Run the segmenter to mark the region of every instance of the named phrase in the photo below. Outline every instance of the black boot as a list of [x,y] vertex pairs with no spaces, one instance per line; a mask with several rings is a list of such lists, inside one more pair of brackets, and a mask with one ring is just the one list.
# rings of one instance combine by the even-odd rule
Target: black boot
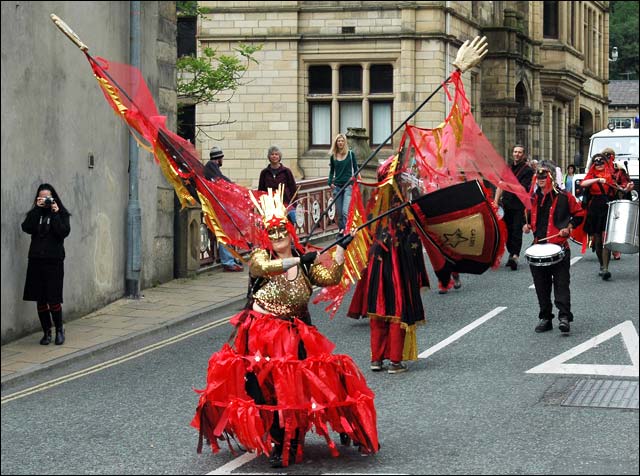
[[51,318],[51,314],[48,305],[45,303],[38,303],[38,315],[44,335],[40,341],[40,345],[49,345],[52,339],[51,336],[52,335],[51,331],[52,325]]
[[55,344],[58,345],[62,345],[65,341],[65,337],[63,325],[62,314],[62,309],[60,304],[50,304],[51,314],[56,329]]
[[46,330],[44,330],[44,335],[40,341],[40,345],[48,345],[51,343],[52,337],[51,329],[50,328]]
[[62,345],[65,341],[65,339],[64,328],[60,327],[61,328],[56,328],[55,345]]
[[343,432],[339,434],[340,438],[340,441],[341,445],[346,446],[350,446],[351,444],[351,439],[348,435],[348,434]]
[[276,443],[273,447],[269,457],[269,462],[272,468],[279,468],[283,467],[282,458],[282,445]]

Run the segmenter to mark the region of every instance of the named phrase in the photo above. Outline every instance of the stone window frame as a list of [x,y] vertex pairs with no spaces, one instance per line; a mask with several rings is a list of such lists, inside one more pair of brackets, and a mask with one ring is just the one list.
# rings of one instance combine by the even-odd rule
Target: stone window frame
[[[328,144],[313,143],[313,127],[311,109],[313,104],[324,103],[331,103],[330,119],[331,123],[331,138],[333,139],[340,132],[344,133],[348,131],[340,129],[340,103],[359,101],[362,105],[362,125],[368,127],[370,145],[376,146],[380,144],[374,144],[371,132],[373,127],[373,120],[370,107],[370,103],[387,103],[391,104],[390,133],[393,129],[394,105],[396,100],[393,85],[396,73],[396,69],[393,61],[380,60],[328,62],[309,62],[306,67],[308,71],[311,66],[329,66],[332,70],[331,94],[309,94],[309,80],[307,79],[305,86],[306,95],[305,99],[307,108],[309,112],[307,124],[308,130],[309,149],[326,148]],[[362,67],[362,90],[358,93],[340,93],[340,67],[345,66],[353,66],[358,65]],[[370,68],[374,65],[387,65],[391,67],[392,83],[391,91],[370,93]],[[384,145],[392,146],[392,139]]]

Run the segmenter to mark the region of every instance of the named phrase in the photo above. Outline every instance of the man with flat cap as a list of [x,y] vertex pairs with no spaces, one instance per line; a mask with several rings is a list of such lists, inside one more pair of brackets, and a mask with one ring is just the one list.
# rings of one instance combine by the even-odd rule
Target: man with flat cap
[[[210,151],[210,160],[205,165],[205,177],[210,180],[221,179],[231,183],[231,180],[222,173],[220,168],[223,162],[224,154],[221,148],[214,145]],[[221,263],[225,272],[239,272],[243,271],[243,267],[226,248],[225,246],[219,244],[218,249]]]

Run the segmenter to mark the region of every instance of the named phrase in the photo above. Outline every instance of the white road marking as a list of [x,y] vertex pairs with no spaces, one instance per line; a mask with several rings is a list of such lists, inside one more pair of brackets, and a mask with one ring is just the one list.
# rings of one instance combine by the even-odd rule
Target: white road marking
[[[591,375],[625,377],[639,377],[639,340],[638,333],[631,321],[625,321],[577,346],[527,371],[526,373],[571,374]],[[566,364],[565,362],[611,338],[620,334],[632,363],[631,365],[608,365],[586,364]]]
[[[257,457],[257,453],[251,453],[247,452],[224,465],[206,474],[209,475],[228,475],[241,466],[251,461]],[[410,474],[408,473],[318,473],[324,475],[384,475],[399,475]],[[276,473],[272,472],[258,473],[245,473],[237,472],[232,474],[241,475],[278,475],[291,474],[289,473]]]
[[[232,471],[245,464],[251,461],[257,457],[257,453],[246,452],[242,455],[238,457],[224,465],[206,474],[209,475],[225,475],[232,474]],[[277,473],[271,473],[274,474],[279,474]]]
[[472,330],[495,316],[501,312],[507,309],[507,307],[498,307],[458,331],[449,337],[418,355],[419,358],[426,358],[453,342]]
[[62,384],[125,362],[142,356],[148,353],[188,338],[192,336],[209,330],[209,329],[225,325],[229,322],[231,316],[229,316],[204,325],[175,336],[153,344],[113,359],[73,373],[43,383],[17,392],[2,398],[0,403],[3,405],[8,402],[22,398],[27,396]]
[[[578,256],[573,258],[570,260],[570,266],[573,266],[575,263],[581,259],[582,259],[582,256]],[[533,284],[529,286],[529,289],[535,289],[535,285]]]

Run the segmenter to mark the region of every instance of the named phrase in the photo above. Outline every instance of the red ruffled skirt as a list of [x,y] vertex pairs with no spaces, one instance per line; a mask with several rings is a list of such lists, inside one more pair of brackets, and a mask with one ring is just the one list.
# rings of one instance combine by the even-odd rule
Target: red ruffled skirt
[[[202,440],[205,436],[215,454],[220,450],[218,441],[232,437],[247,450],[267,454],[271,451],[274,417],[283,441],[273,441],[282,445],[282,464],[288,466],[291,441],[297,444],[296,462],[302,461],[305,434],[312,429],[325,438],[332,456],[338,456],[337,447],[329,435],[329,430],[345,434],[359,445],[361,453],[372,454],[379,450],[373,392],[367,385],[364,376],[349,356],[331,354],[335,346],[314,328],[298,319],[285,320],[272,315],[246,310],[231,319],[237,330],[233,345],[226,344],[209,359],[206,389],[196,390],[200,395],[199,403],[191,425],[200,430],[199,453],[202,449]],[[258,391],[249,389],[248,381],[257,383]]]

